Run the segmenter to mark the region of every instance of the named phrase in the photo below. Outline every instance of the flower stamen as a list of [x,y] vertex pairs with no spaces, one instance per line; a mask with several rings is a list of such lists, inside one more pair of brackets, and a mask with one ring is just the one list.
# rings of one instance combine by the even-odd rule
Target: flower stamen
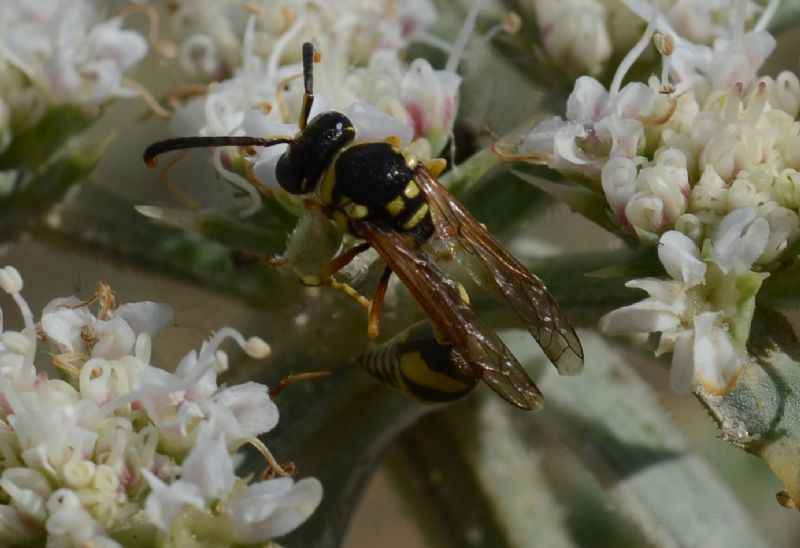
[[656,31],[656,25],[659,15],[659,11],[656,6],[651,6],[652,12],[644,33],[642,36],[626,55],[620,63],[615,73],[609,88],[609,96],[612,97],[620,92],[623,79],[634,63],[641,55],[650,43]]

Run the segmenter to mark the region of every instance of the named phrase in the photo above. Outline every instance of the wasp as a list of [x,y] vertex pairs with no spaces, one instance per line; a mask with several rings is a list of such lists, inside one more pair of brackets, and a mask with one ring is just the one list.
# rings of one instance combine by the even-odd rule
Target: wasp
[[[583,350],[575,332],[542,282],[521,264],[437,181],[445,160],[421,161],[402,147],[396,137],[377,142],[355,142],[355,126],[342,112],[328,111],[308,120],[313,102],[313,63],[318,57],[311,43],[304,43],[302,53],[304,93],[298,133],[291,137],[254,137],[250,136],[188,137],[164,140],[153,144],[144,151],[144,161],[153,168],[157,156],[168,151],[198,147],[236,146],[267,147],[283,144],[289,145],[276,164],[276,180],[285,191],[295,195],[315,195],[314,203],[345,230],[362,242],[333,258],[318,278],[329,281],[333,275],[367,249],[374,248],[386,264],[369,307],[368,330],[371,337],[377,336],[380,315],[390,276],[394,273],[408,289],[430,319],[430,332],[421,331],[405,340],[412,346],[428,345],[426,351],[394,373],[395,380],[412,378],[417,398],[429,401],[453,399],[469,391],[480,380],[514,406],[528,410],[541,406],[541,392],[496,333],[472,309],[461,286],[452,282],[436,263],[426,244],[437,238],[452,252],[467,256],[476,276],[508,302],[561,374],[578,374],[583,368]],[[388,382],[408,392],[409,384],[386,378]],[[380,366],[369,368],[378,378]],[[448,377],[455,384],[446,387]]]

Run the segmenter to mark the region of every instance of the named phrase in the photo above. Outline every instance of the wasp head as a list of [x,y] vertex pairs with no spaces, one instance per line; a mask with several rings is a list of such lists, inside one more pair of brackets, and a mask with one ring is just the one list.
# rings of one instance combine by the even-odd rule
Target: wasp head
[[355,130],[351,121],[342,113],[331,111],[319,115],[312,119],[289,144],[289,148],[279,159],[276,166],[276,178],[283,189],[293,194],[305,194],[313,191],[337,151],[354,140]]

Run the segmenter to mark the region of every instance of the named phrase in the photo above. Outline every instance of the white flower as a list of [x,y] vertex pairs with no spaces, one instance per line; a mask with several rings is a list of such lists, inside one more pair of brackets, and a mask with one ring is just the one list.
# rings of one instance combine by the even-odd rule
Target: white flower
[[563,171],[572,171],[595,178],[599,176],[606,158],[623,157],[632,158],[636,155],[643,133],[643,126],[640,119],[650,113],[656,93],[642,83],[630,83],[616,93],[610,93],[594,78],[583,76],[576,81],[574,89],[567,102],[566,119],[555,118],[539,124],[524,136],[517,148],[517,154],[522,157],[528,155],[545,159],[550,167]]
[[683,234],[675,231],[671,231],[664,234],[659,241],[658,256],[668,274],[674,279],[684,283],[690,288],[703,283],[707,267],[700,259],[699,250],[695,244]]
[[626,286],[645,290],[649,296],[643,300],[607,313],[600,319],[599,329],[608,334],[661,333],[657,353],[672,352],[671,385],[678,393],[687,393],[697,386],[716,394],[724,393],[731,388],[741,370],[748,362],[745,348],[753,312],[755,295],[765,275],[751,272],[752,265],[764,251],[769,233],[769,222],[757,216],[755,208],[743,208],[730,213],[723,218],[713,239],[707,247],[707,257],[701,257],[700,249],[690,238],[678,231],[668,231],[661,236],[657,254],[670,279],[649,278],[629,281]]
[[536,21],[544,47],[557,65],[571,75],[586,74],[598,74],[613,52],[606,23],[606,6],[596,0],[530,0],[536,16]]
[[683,331],[676,339],[670,374],[670,383],[674,391],[680,394],[688,394],[696,386],[700,386],[712,393],[723,393],[730,388],[746,361],[741,352],[735,348],[727,331],[716,325],[721,313],[715,312],[704,312],[693,317],[692,325],[695,329]]
[[46,529],[48,533],[48,547],[55,547],[90,546],[94,548],[121,548],[120,544],[106,536],[104,530],[83,507],[77,495],[69,489],[59,489],[50,496],[47,505],[49,516],[46,523]]
[[235,331],[226,327],[204,344],[199,355],[192,351],[182,359],[174,374],[152,367],[142,371],[133,385],[137,401],[145,407],[167,442],[176,448],[185,447],[195,441],[198,419],[204,418],[214,423],[229,445],[238,445],[274,428],[278,421],[278,411],[276,405],[270,400],[265,386],[252,382],[229,387],[218,387],[216,380],[219,355],[218,346],[228,337],[232,338],[244,349],[252,347]]
[[76,353],[91,357],[113,359],[132,354],[138,336],[144,332],[151,337],[172,320],[173,313],[171,308],[163,304],[151,302],[129,303],[107,312],[99,319],[85,306],[76,306],[82,302],[74,297],[55,299],[46,305],[42,314],[41,326],[48,339],[63,353]]
[[[608,92],[595,80],[587,76],[578,79],[568,101],[566,117],[546,120],[527,133],[509,157],[543,163],[576,179],[591,190],[604,192],[611,214],[621,231],[653,244],[663,232],[679,229],[699,246],[704,240],[718,238],[720,220],[733,211],[754,211],[760,221],[754,223],[758,253],[755,264],[773,265],[800,235],[800,175],[800,122],[793,118],[800,107],[800,80],[785,74],[775,79],[759,78],[757,72],[775,41],[764,30],[777,3],[771,2],[751,32],[744,33],[745,21],[754,14],[743,2],[691,8],[670,2],[663,8],[684,14],[696,8],[704,18],[723,22],[722,12],[737,15],[731,29],[710,48],[677,36],[665,14],[654,13],[649,4],[636,0],[624,0],[624,4],[649,24],[644,36],[619,65]],[[665,65],[661,78],[651,77],[648,86],[634,81],[621,89],[620,83],[654,27],[670,36],[659,41]],[[753,263],[750,256],[736,251],[731,254],[750,268]],[[668,67],[677,77],[677,87],[666,77]],[[719,257],[714,258],[726,273],[729,265]],[[725,241],[719,240],[723,255],[728,255]]]
[[636,176],[636,193],[630,196],[624,210],[623,226],[629,224],[642,239],[658,234],[673,226],[677,218],[685,212],[689,202],[690,189],[686,158],[680,150],[668,148],[659,150],[653,164],[642,168]]
[[664,331],[673,329],[681,325],[681,318],[686,308],[686,285],[673,281],[664,281],[654,278],[647,278],[638,280],[632,280],[626,283],[626,287],[645,290],[650,296],[635,304],[620,308],[606,314],[599,320],[599,329],[606,334],[614,335]]
[[621,223],[625,224],[625,210],[628,203],[636,191],[637,169],[633,160],[623,156],[610,158],[603,167],[600,175],[603,190],[612,212]]
[[[301,36],[315,36],[315,45],[322,54],[321,61],[314,66],[314,102],[309,118],[333,110],[347,114],[356,129],[356,141],[397,139],[414,154],[427,159],[439,153],[449,139],[457,111],[458,91],[461,80],[455,71],[464,48],[461,38],[471,27],[477,14],[475,1],[444,70],[434,70],[427,61],[418,58],[407,64],[401,50],[408,41],[390,39],[394,34],[381,28],[383,3],[370,0],[348,8],[349,2],[335,3],[313,10],[300,10],[306,4],[284,0],[289,9],[282,14],[298,12],[285,27],[278,28],[260,16],[250,18],[242,30],[242,60],[240,68],[233,77],[214,86],[205,98],[195,100],[177,112],[171,125],[177,134],[278,136],[291,138],[298,134],[303,93],[302,67],[299,60]],[[249,203],[241,212],[247,216],[261,207],[261,196],[255,187],[265,187],[281,192],[275,176],[275,164],[287,146],[258,147],[254,153],[243,154],[238,148],[215,149],[212,162],[220,175],[248,195]],[[420,13],[412,15],[405,7],[401,19],[423,33],[420,24],[428,19],[425,0],[419,0]],[[266,56],[260,38],[264,32],[280,34]],[[364,47],[362,41],[372,42],[374,37],[382,47]],[[328,25],[328,18],[339,21],[340,25]],[[309,33],[307,28],[316,28],[319,32]]]
[[762,218],[757,218],[754,207],[735,210],[729,214],[720,222],[710,258],[726,274],[731,271],[739,273],[749,270],[752,265],[765,249],[769,233],[769,223]]
[[197,442],[184,462],[181,479],[167,485],[148,471],[143,471],[152,491],[146,503],[146,510],[151,521],[164,531],[171,531],[176,517],[186,510],[186,505],[202,511],[217,501],[221,502],[225,512],[224,517],[233,527],[234,541],[244,543],[259,543],[285,534],[295,529],[311,515],[321,501],[322,491],[320,483],[312,478],[306,478],[295,484],[291,478],[277,478],[258,482],[244,486],[234,473],[234,464],[221,436],[216,433],[216,429],[203,427]]
[[246,49],[244,36],[248,18],[254,17],[256,31],[253,38],[254,53],[261,56],[272,55],[277,49],[276,63],[288,64],[300,62],[300,46],[303,40],[312,37],[325,54],[335,48],[340,50],[346,63],[362,65],[368,61],[370,51],[398,51],[404,49],[414,37],[423,34],[437,19],[436,6],[429,0],[413,0],[387,6],[382,0],[342,0],[318,4],[309,10],[304,0],[273,0],[268,3],[262,3],[254,14],[243,4],[228,0],[182,0],[175,3],[168,16],[168,24],[179,44],[179,59],[182,67],[188,74],[209,80],[223,80],[229,77],[242,62],[242,51]]
[[[458,104],[458,95],[461,79],[456,73],[445,70],[434,70],[426,59],[415,59],[407,67],[394,54],[377,53],[372,56],[368,67],[354,71],[347,76],[344,85],[352,95],[351,105],[338,105],[345,113],[354,105],[365,104],[375,107],[412,130],[408,142],[424,138],[431,144],[427,153],[428,157],[441,151],[449,136],[454,123]],[[357,128],[357,138],[361,140],[380,140],[397,133],[382,133],[366,128]],[[369,137],[359,135],[365,132]]]
[[135,94],[121,83],[123,73],[143,58],[147,50],[147,43],[141,35],[134,31],[121,29],[121,19],[102,20],[94,4],[84,0],[68,2],[54,0],[32,4],[20,0],[8,0],[0,17],[0,50],[13,66],[25,74],[52,103],[72,102],[94,107],[100,105],[112,97]]
[[319,481],[314,478],[305,478],[296,483],[290,478],[282,477],[252,484],[244,491],[233,497],[226,508],[228,517],[235,527],[237,541],[245,543],[254,543],[267,538],[279,537],[294,530],[308,518],[320,503],[322,496],[322,487]]
[[637,303],[609,312],[600,319],[599,328],[602,332],[609,334],[630,334],[644,332],[669,332],[681,326],[687,313],[690,299],[687,295],[688,291],[704,282],[707,265],[700,260],[699,249],[688,237],[676,231],[669,231],[661,236],[658,250],[659,258],[673,280],[662,280],[651,278],[628,281],[625,286],[645,290],[650,296]]
[[[13,267],[0,268],[0,287],[10,293],[19,307],[26,328],[20,332],[4,330],[0,313],[0,486],[6,504],[0,506],[0,544],[25,545],[46,537],[47,546],[120,546],[110,538],[115,529],[131,527],[132,517],[146,515],[152,521],[135,521],[133,527],[157,527],[169,533],[190,534],[199,542],[205,540],[188,519],[215,520],[213,505],[247,497],[271,506],[268,513],[249,514],[227,528],[233,535],[263,541],[296,527],[318,506],[321,488],[316,480],[304,480],[292,489],[272,489],[269,482],[256,483],[254,490],[234,474],[234,450],[277,425],[278,412],[265,386],[253,382],[218,388],[216,375],[227,367],[228,359],[218,346],[230,337],[251,357],[263,358],[269,354],[269,345],[257,337],[246,339],[231,327],[220,330],[196,352],[190,352],[172,374],[149,364],[151,339],[172,315],[167,306],[150,302],[118,305],[111,289],[102,283],[88,302],[72,298],[55,299],[46,306],[39,332],[62,353],[53,356],[65,379],[51,379],[35,365],[37,338],[33,315],[20,293],[23,279]],[[99,310],[96,316],[88,308],[96,302]],[[316,495],[302,486],[317,485]]]
[[655,102],[656,93],[644,83],[632,82],[622,87],[622,80],[630,67],[648,44],[653,32],[653,26],[649,25],[646,33],[621,62],[607,91],[600,82],[590,76],[581,76],[576,80],[574,88],[567,101],[565,120],[557,117],[541,123],[524,135],[511,157],[545,162],[551,167],[560,171],[577,173],[592,179],[599,179],[605,162],[610,158],[623,157],[635,159],[644,135],[643,119],[650,114]]
[[732,42],[728,39],[717,39],[712,47],[696,44],[686,41],[679,41],[672,56],[672,68],[681,90],[692,87],[700,100],[704,99],[711,90],[729,90],[735,84],[741,82],[747,90],[757,79],[758,71],[775,47],[775,39],[765,31],[752,31],[743,35],[738,41]]
[[189,482],[177,480],[168,484],[146,469],[142,469],[142,474],[147,481],[151,491],[145,503],[145,508],[149,521],[157,527],[165,531],[169,531],[174,518],[184,509],[184,505],[189,505],[201,511],[205,511],[205,502],[197,486]]

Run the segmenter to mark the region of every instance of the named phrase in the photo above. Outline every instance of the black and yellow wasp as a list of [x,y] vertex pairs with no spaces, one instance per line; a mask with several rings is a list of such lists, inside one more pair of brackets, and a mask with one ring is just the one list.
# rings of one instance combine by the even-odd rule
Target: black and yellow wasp
[[498,336],[471,308],[462,288],[443,273],[425,248],[428,241],[436,237],[453,253],[467,254],[478,278],[506,299],[561,374],[577,374],[583,367],[583,350],[576,334],[541,281],[528,271],[435,179],[444,166],[444,161],[418,161],[393,138],[378,142],[354,142],[355,130],[351,121],[341,112],[325,112],[308,121],[313,99],[313,64],[316,54],[311,43],[303,44],[304,93],[299,133],[292,137],[185,137],[158,142],[145,149],[144,160],[152,167],[158,154],[177,149],[224,146],[269,146],[289,144],[276,165],[276,179],[285,191],[297,195],[315,194],[315,201],[329,217],[362,242],[334,258],[319,276],[324,282],[363,251],[373,247],[386,264],[369,309],[369,333],[374,339],[390,274],[395,273],[429,317],[430,324],[415,327],[390,346],[397,359],[382,360],[377,350],[366,361],[369,370],[376,376],[422,400],[435,401],[454,399],[469,391],[480,379],[514,406],[529,410],[540,406],[541,392]]

